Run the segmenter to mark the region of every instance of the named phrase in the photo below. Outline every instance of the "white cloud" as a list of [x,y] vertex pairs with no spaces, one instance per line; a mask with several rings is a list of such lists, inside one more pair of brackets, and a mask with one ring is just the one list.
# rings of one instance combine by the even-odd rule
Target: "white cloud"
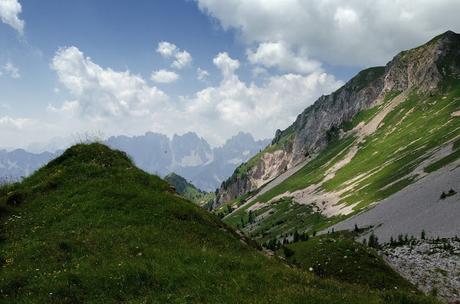
[[209,72],[206,70],[202,69],[198,67],[196,72],[197,74],[197,79],[201,81],[207,80],[206,79],[208,76],[209,78]]
[[230,58],[230,57],[227,52],[222,52],[217,55],[213,60],[214,65],[220,69],[223,77],[224,77],[224,80],[233,77],[235,77],[234,72],[239,68],[240,64],[238,60]]
[[55,127],[52,136],[61,136],[78,132],[103,130],[106,135],[128,134],[132,135],[150,131],[160,132],[169,135],[191,131],[197,132],[206,138],[213,144],[221,144],[228,136],[242,130],[250,132],[259,138],[271,137],[276,129],[287,127],[298,114],[321,95],[332,91],[342,84],[333,77],[323,72],[316,71],[308,75],[288,74],[277,76],[267,76],[261,84],[247,83],[240,80],[236,72],[240,65],[239,61],[230,57],[228,53],[219,53],[213,60],[216,67],[220,69],[223,78],[217,86],[210,86],[191,95],[180,97],[174,101],[156,88],[148,86],[142,77],[126,72],[118,72],[108,68],[103,68],[75,47],[62,48],[56,53],[51,66],[56,72],[60,81],[73,97],[72,101],[67,101],[60,105],[48,105],[47,112]]
[[223,78],[220,84],[214,87],[209,87],[183,100],[186,107],[186,111],[190,117],[194,117],[193,128],[208,138],[223,140],[227,136],[239,130],[245,130],[251,132],[257,137],[272,137],[275,129],[287,127],[299,113],[324,93],[332,91],[340,86],[342,82],[338,81],[332,76],[322,72],[315,72],[305,76],[294,74],[288,74],[270,77],[261,85],[243,83],[235,73],[239,66],[239,61],[231,58],[227,53],[219,53],[214,59],[214,64],[221,70]]
[[175,44],[165,41],[159,43],[156,51],[165,58],[172,58],[174,59],[171,65],[174,68],[178,69],[182,69],[191,65],[192,59],[193,61],[191,54],[185,50],[179,49]]
[[0,18],[2,22],[10,26],[16,30],[21,34],[23,34],[24,26],[25,22],[18,17],[22,10],[22,5],[16,0],[0,0]]
[[[21,77],[19,70],[12,62],[7,62],[1,69],[5,74],[14,79],[17,79]],[[3,73],[0,73],[0,77],[3,74]]]
[[284,42],[268,42],[264,43],[260,43],[258,47],[255,51],[249,50],[247,53],[249,61],[253,64],[257,64],[269,68],[275,67],[284,72],[292,72],[306,74],[320,69],[321,64],[316,61],[308,60],[307,57],[295,54],[286,46]]
[[33,124],[34,124],[34,120],[27,118],[13,118],[9,116],[2,116],[4,117],[0,117],[0,125],[2,128],[10,129],[21,130]]
[[186,50],[178,52],[175,55],[175,59],[173,63],[172,62],[172,67],[173,67],[177,69],[182,69],[190,65],[192,61],[192,57]]
[[338,7],[334,15],[334,20],[340,28],[343,28],[357,23],[359,18],[357,14],[353,9],[341,7]]
[[159,43],[157,48],[157,52],[163,56],[163,57],[168,58],[172,57],[175,53],[177,49],[176,45],[173,44],[165,41],[163,41]]
[[259,66],[257,66],[252,69],[252,76],[255,78],[266,76],[269,76],[269,74],[267,70],[266,69]]
[[148,86],[144,79],[140,76],[131,74],[129,71],[121,72],[115,71],[109,68],[105,69],[93,62],[90,57],[85,57],[83,53],[76,47],[60,48],[53,59],[51,67],[56,71],[60,82],[66,87],[79,103],[81,114],[85,117],[97,120],[109,117],[141,116],[148,115],[152,110],[165,104],[168,100],[168,96],[163,92],[155,87]]
[[162,69],[160,70],[152,72],[151,79],[152,80],[158,83],[163,83],[167,84],[172,83],[178,80],[179,79],[179,75],[176,73],[175,72]]
[[56,107],[50,104],[47,107],[47,111],[51,113],[55,113],[62,114],[71,115],[75,114],[79,110],[80,106],[79,102],[76,100],[72,100],[74,101],[65,101],[60,107]]
[[460,0],[416,0],[412,1],[390,0],[321,0],[315,1],[281,0],[264,1],[258,0],[196,0],[202,11],[218,20],[224,29],[236,29],[249,46],[283,41],[290,50],[299,50],[301,55],[307,54],[311,58],[331,64],[337,64],[363,66],[379,64],[384,64],[400,50],[414,47],[447,30],[460,31],[460,24],[458,16],[460,9]]

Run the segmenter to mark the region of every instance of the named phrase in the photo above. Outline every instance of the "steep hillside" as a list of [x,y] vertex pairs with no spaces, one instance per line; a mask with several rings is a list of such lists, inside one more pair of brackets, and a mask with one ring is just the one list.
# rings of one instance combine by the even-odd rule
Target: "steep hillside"
[[[458,149],[460,137],[460,35],[448,31],[422,46],[399,54],[384,68],[374,68],[363,71],[335,93],[321,98],[311,107],[305,110],[291,127],[277,135],[272,145],[247,163],[239,167],[231,179],[222,185],[218,198],[219,203],[225,202],[238,208],[225,218],[230,224],[245,223],[250,211],[256,220],[243,226],[245,231],[264,242],[283,233],[298,229],[304,231],[322,229],[362,211],[376,202],[384,199],[439,168],[458,161],[460,154]],[[299,167],[290,174],[271,180],[276,175],[290,169],[295,163]],[[250,190],[254,192],[243,199],[235,199]]]
[[192,184],[190,183],[184,178],[174,173],[171,173],[164,177],[164,180],[168,182],[172,186],[174,187],[175,191],[181,195],[185,198],[203,207],[204,206],[211,205],[215,197],[215,192],[205,192],[197,188]]
[[0,244],[0,301],[6,303],[278,303],[388,303],[435,303],[435,301],[422,296],[411,287],[403,286],[399,289],[371,289],[365,286],[322,279],[300,269],[291,268],[276,258],[269,258],[253,247],[250,241],[240,236],[214,216],[172,192],[169,185],[158,177],[147,174],[136,168],[124,153],[112,150],[100,144],[74,146],[21,183],[0,188],[1,239]]

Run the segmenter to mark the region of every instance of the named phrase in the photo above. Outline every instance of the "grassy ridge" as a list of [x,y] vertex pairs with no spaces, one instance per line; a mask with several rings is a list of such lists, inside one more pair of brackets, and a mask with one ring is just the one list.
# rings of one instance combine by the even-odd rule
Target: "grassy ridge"
[[0,259],[0,302],[7,303],[306,303],[435,303],[431,299],[413,293],[381,291],[320,278],[299,269],[290,268],[276,259],[269,259],[247,243],[252,243],[238,235],[214,216],[171,191],[167,183],[136,168],[124,153],[113,151],[99,144],[73,146],[57,159],[20,183],[0,188],[1,224]]
[[187,199],[201,206],[204,206],[212,203],[215,198],[215,193],[211,192],[206,192],[201,190],[197,188],[192,184],[188,182],[185,178],[174,173],[171,173],[164,177],[165,181],[167,181],[170,185],[174,187],[176,191]]

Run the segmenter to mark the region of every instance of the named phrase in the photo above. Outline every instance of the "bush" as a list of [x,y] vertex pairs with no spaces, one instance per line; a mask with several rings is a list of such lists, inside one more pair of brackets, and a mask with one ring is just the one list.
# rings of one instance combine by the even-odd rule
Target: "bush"
[[7,196],[6,203],[11,206],[17,206],[23,203],[25,199],[25,195],[24,194],[20,192],[14,191],[15,192],[10,192]]
[[294,251],[285,246],[283,246],[283,253],[286,258],[289,258],[294,255]]

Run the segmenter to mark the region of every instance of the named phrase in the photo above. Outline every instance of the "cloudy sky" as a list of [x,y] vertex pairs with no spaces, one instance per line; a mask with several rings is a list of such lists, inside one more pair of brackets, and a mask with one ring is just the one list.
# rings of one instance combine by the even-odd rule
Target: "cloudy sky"
[[270,0],[160,0],[156,1],[68,0],[0,0],[0,147],[27,147],[30,143],[69,140],[85,132],[109,135],[133,135],[153,131],[169,135],[195,131],[216,146],[239,131],[251,132],[256,138],[270,138],[276,129],[288,127],[299,113],[321,95],[335,90],[362,68],[384,64],[399,51],[416,46],[449,29],[460,33],[459,0]]

